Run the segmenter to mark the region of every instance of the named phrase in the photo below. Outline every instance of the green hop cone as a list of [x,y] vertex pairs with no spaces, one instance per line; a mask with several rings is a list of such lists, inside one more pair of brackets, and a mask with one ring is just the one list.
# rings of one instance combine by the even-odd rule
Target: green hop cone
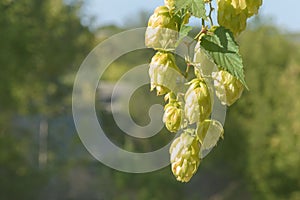
[[234,34],[235,35],[237,35],[244,30],[245,30],[247,22],[247,18],[248,18],[258,13],[258,9],[262,4],[262,0],[218,0],[218,22],[220,25],[225,27],[231,30]]
[[145,45],[150,48],[152,48],[158,50],[174,50],[179,36],[178,29],[180,20],[177,15],[172,15],[170,12],[169,8],[165,6],[159,6],[161,7],[157,7],[153,15],[149,18],[148,25],[145,35]]
[[175,101],[170,101],[169,103],[165,105],[164,109],[165,111],[163,117],[163,122],[164,122],[167,129],[171,132],[176,132],[180,129],[183,113],[183,111],[179,102]]
[[188,89],[185,95],[185,115],[187,118],[190,124],[202,121],[208,118],[211,113],[212,108],[212,104],[211,91],[204,80],[196,78],[191,81]]
[[214,80],[214,86],[216,91],[216,95],[220,100],[223,105],[227,105],[229,106],[233,104],[237,99],[239,99],[243,91],[244,87],[242,83],[236,78],[228,72],[224,70],[220,70],[220,71],[212,73],[212,77]]
[[171,168],[174,175],[178,181],[184,182],[188,182],[191,178],[196,172],[199,166],[200,162],[199,154],[200,150],[200,147],[196,137],[189,134],[188,131],[186,131],[179,136],[181,137],[176,138],[171,145],[170,150],[170,154]]
[[163,95],[171,91],[171,90],[176,93],[183,89],[184,83],[185,83],[185,79],[183,75],[181,73],[175,62],[175,58],[173,54],[172,53],[164,52],[157,52],[153,57],[150,64],[149,73],[151,84],[151,92],[155,87],[157,91],[157,95]]
[[218,0],[218,22],[220,25],[225,27],[232,31],[235,36],[242,32],[242,31],[246,29],[247,20],[248,16],[248,12],[247,9],[242,9],[244,5],[242,4],[236,4],[236,5],[232,3],[232,0]]

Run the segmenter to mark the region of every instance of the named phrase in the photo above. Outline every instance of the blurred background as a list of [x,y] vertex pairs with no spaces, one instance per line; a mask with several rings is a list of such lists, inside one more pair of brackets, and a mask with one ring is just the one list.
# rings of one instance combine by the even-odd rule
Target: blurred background
[[[129,174],[110,169],[92,157],[81,143],[74,126],[71,109],[72,84],[81,63],[90,51],[100,42],[114,34],[133,27],[146,26],[148,18],[155,7],[163,1],[148,0],[141,4],[135,1],[125,4],[115,0],[110,1],[38,0],[0,0],[0,199],[6,200],[31,199],[96,199],[136,200],[185,199],[191,200],[206,199],[214,200],[233,199],[279,199],[300,200],[300,194],[300,35],[299,18],[294,1],[275,2],[266,1],[261,14],[250,21],[248,28],[238,39],[244,60],[246,79],[250,90],[245,92],[240,100],[228,110],[225,126],[225,138],[202,162],[197,173],[189,183],[183,184],[176,181],[169,167],[151,173],[141,174]],[[132,52],[122,56],[110,65],[102,78],[107,84],[98,91],[96,108],[100,123],[104,126],[108,137],[116,144],[125,149],[138,152],[146,152],[158,149],[174,138],[164,129],[152,138],[141,141],[125,135],[115,124],[108,105],[114,99],[109,99],[112,85],[120,76],[133,67],[150,61],[154,51],[148,49]],[[140,125],[145,125],[150,122],[146,114],[151,104],[163,102],[162,98],[158,97],[145,86],[140,88],[134,93],[130,105],[132,118]],[[142,100],[145,105],[141,108],[135,105]]]

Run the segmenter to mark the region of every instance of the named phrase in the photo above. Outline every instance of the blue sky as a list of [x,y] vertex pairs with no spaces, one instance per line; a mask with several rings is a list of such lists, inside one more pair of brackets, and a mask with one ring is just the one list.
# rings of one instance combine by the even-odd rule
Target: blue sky
[[[95,17],[95,24],[100,25],[116,24],[121,26],[126,24],[126,20],[133,19],[138,16],[139,12],[146,11],[152,13],[155,8],[160,5],[163,5],[163,0],[101,0],[86,0],[85,5],[84,14],[90,17],[92,16]],[[279,26],[284,27],[286,30],[294,32],[300,32],[300,1],[296,0],[264,0],[263,5],[260,11],[262,16],[272,20],[272,22]]]

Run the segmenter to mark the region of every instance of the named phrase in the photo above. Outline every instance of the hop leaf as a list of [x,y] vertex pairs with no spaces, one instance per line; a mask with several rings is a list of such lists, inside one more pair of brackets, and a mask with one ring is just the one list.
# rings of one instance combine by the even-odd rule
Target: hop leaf
[[199,154],[200,148],[199,144],[197,141],[196,137],[192,136],[188,131],[186,131],[179,136],[181,137],[176,138],[173,142],[170,148],[170,152],[171,156],[170,155],[171,167],[172,171],[177,180],[183,182],[188,182],[191,178],[196,172],[199,166],[200,162]]
[[202,0],[176,0],[175,3],[175,12],[178,12],[182,10],[182,9],[187,10],[194,16],[200,18],[206,19],[206,17],[205,2]]
[[220,69],[224,69],[241,81],[247,88],[246,83],[244,79],[243,64],[242,58],[239,52],[239,46],[235,41],[233,36],[231,32],[223,27],[213,27],[208,34],[204,35],[200,38],[200,44],[203,51],[218,67]]
[[212,107],[212,103],[211,92],[204,80],[198,79],[196,78],[191,81],[188,89],[185,95],[185,116],[187,117],[190,124],[202,121],[207,118],[208,118],[211,113]]
[[157,52],[153,57],[150,64],[149,73],[151,84],[151,92],[155,87],[157,91],[157,95],[163,95],[171,91],[175,92],[176,93],[181,92],[185,90],[184,86],[185,80],[184,76],[181,73],[175,62],[175,59],[173,54],[172,53],[164,52]]
[[212,77],[214,80],[214,85],[216,92],[217,97],[219,98],[222,104],[230,106],[231,105],[238,99],[239,99],[242,93],[244,88],[242,83],[229,73],[227,71],[221,70],[218,72],[214,72],[212,73]]

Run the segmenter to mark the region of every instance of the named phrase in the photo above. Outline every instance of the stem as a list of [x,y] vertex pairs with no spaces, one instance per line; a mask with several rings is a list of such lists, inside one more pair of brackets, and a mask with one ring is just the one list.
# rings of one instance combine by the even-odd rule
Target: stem
[[202,19],[202,28],[205,27],[205,21],[202,17],[201,21]]
[[185,74],[185,78],[187,78],[188,74],[188,73],[191,65],[188,61],[186,70]]
[[200,36],[201,36],[202,33],[206,33],[207,31],[207,27],[203,26],[201,30],[196,36],[194,39],[198,41]]
[[213,26],[212,14],[214,10],[214,9],[211,2],[209,4],[210,9],[208,17],[210,22],[211,26]]

